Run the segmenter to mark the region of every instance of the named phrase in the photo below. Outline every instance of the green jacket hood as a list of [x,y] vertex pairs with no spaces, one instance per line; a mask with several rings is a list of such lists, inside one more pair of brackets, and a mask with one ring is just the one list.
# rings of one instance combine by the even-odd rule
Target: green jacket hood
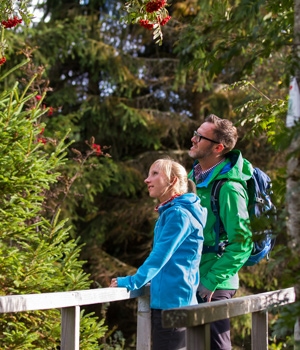
[[242,181],[246,181],[250,179],[253,173],[253,168],[250,162],[246,159],[242,157],[241,152],[237,150],[233,150],[227,154],[226,159],[228,160],[220,173],[220,178],[225,177],[235,181],[241,180]]
[[[226,154],[226,160],[215,167],[209,176],[201,183],[196,185],[199,187],[206,187],[213,181],[217,179],[227,178],[233,181],[236,181],[246,185],[246,181],[250,179],[253,172],[253,168],[251,164],[248,160],[243,158],[241,152],[238,150],[233,150]],[[194,166],[199,162],[195,161]]]

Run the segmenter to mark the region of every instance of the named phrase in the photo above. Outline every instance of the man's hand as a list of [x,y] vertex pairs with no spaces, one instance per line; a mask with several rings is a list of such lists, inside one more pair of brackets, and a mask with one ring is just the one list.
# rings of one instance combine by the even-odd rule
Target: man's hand
[[202,299],[206,299],[208,303],[209,301],[210,303],[213,293],[213,292],[205,287],[200,283],[197,289],[198,294],[199,294]]

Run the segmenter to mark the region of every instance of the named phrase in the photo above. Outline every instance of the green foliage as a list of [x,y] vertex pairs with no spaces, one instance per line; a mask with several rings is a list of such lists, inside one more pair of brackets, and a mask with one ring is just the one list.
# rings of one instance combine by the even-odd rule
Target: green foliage
[[[286,98],[291,65],[291,51],[293,32],[293,1],[255,1],[251,0],[233,1],[175,1],[170,8],[172,19],[169,25],[163,28],[163,46],[154,45],[151,33],[138,25],[125,26],[119,22],[120,12],[124,5],[121,1],[89,1],[88,5],[81,6],[78,1],[56,2],[49,0],[40,5],[50,19],[36,24],[25,33],[7,32],[10,43],[6,68],[12,68],[21,60],[15,49],[25,42],[36,50],[23,49],[26,55],[31,54],[36,63],[45,65],[50,87],[40,106],[53,107],[53,116],[45,114],[38,117],[39,122],[46,125],[44,136],[48,141],[45,145],[39,144],[37,150],[47,157],[55,148],[51,140],[63,139],[68,158],[58,162],[54,172],[59,172],[58,182],[52,182],[43,190],[47,198],[42,204],[46,222],[38,220],[35,227],[50,230],[48,218],[56,217],[60,209],[60,219],[70,218],[68,222],[71,228],[61,228],[56,235],[61,239],[70,235],[77,246],[78,238],[87,245],[82,246],[83,256],[90,260],[90,245],[97,244],[97,248],[132,266],[138,266],[150,250],[155,215],[153,209],[155,203],[149,198],[143,181],[152,161],[167,154],[190,169],[192,162],[187,155],[192,134],[209,112],[230,119],[239,127],[239,147],[247,159],[267,172],[272,178],[276,195],[273,199],[278,209],[278,239],[269,263],[241,272],[241,282],[246,294],[294,285],[298,262],[291,260],[287,251],[285,200],[285,150],[292,136],[300,131],[286,130],[284,123],[287,105]],[[92,271],[96,284],[105,286],[112,270]],[[91,136],[97,144],[111,154],[112,158],[99,156],[91,152]],[[70,285],[81,279],[81,274],[65,270],[58,277],[64,273]],[[239,331],[243,327],[243,335],[248,336],[248,320],[240,320],[236,326]],[[3,85],[16,81],[15,76],[25,74],[16,72],[6,78]],[[113,348],[122,338],[115,339],[112,331],[111,344],[104,344]],[[97,266],[104,264],[101,256]],[[66,129],[71,131],[65,140]],[[35,219],[34,208],[29,209]],[[42,92],[36,87],[31,92]],[[54,243],[48,249],[56,250]],[[20,80],[22,87],[27,85]],[[90,268],[89,260],[85,267]]]
[[[102,196],[99,191],[93,202],[89,202],[89,196],[84,196],[81,200],[81,206],[80,217],[77,217],[77,228],[81,229],[85,242],[89,244],[97,244],[100,246],[106,241],[111,239],[116,243],[125,244],[128,239],[127,235],[121,233],[128,230],[131,236],[140,235],[139,228],[132,227],[132,217],[137,209],[141,210],[141,205],[137,199],[144,191],[144,185],[140,173],[136,170],[124,163],[117,165],[112,163],[114,170],[107,168],[106,171],[110,170],[109,176],[113,176],[113,178],[107,177],[111,182],[104,188]],[[79,180],[75,185],[71,193],[78,188],[77,186],[88,184],[85,177],[82,183]],[[90,183],[90,188],[96,187],[94,179]],[[104,175],[105,171],[101,172],[96,168],[96,174]],[[145,219],[142,215],[140,219],[142,226]],[[100,200],[103,195],[106,201]],[[66,205],[70,205],[70,200],[68,200]],[[126,201],[130,198],[130,203]],[[96,207],[94,203],[97,203]]]
[[108,340],[106,344],[102,344],[100,347],[100,349],[107,350],[124,350],[125,348],[125,340],[121,331],[117,331],[113,333],[112,331],[108,333]]
[[235,317],[230,319],[231,325],[231,336],[234,340],[234,344],[233,349],[240,349],[238,348],[246,349],[250,348],[249,345],[251,345],[251,314],[248,314],[244,315]]
[[239,80],[247,74],[251,74],[258,60],[262,58],[270,59],[271,53],[277,52],[286,46],[286,43],[291,42],[293,37],[293,1],[271,1],[244,0],[229,3],[228,1],[202,1],[200,10],[194,18],[192,25],[185,26],[181,33],[175,50],[180,55],[182,72],[186,72],[186,68],[191,69],[199,69],[199,76],[198,81],[200,90],[208,86],[218,77],[218,81],[227,81],[233,82]]
[[[47,212],[44,207],[46,193],[57,181],[59,175],[58,168],[65,164],[67,149],[70,144],[63,139],[56,144],[46,143],[41,142],[41,128],[40,119],[47,110],[40,109],[39,104],[35,107],[30,109],[26,107],[29,100],[34,98],[35,94],[26,94],[30,86],[25,86],[22,92],[19,88],[17,83],[11,88],[3,90],[0,96],[0,124],[1,128],[0,139],[0,163],[1,167],[0,182],[0,264],[1,268],[0,281],[0,295],[23,294],[88,289],[90,284],[89,275],[83,271],[83,262],[79,259],[81,248],[78,241],[70,238],[67,220],[59,220],[59,210],[51,217],[47,217]],[[57,310],[29,312],[14,314],[2,314],[0,318],[0,327],[1,331],[0,344],[1,349],[52,349],[60,343],[60,316]],[[93,349],[92,344],[96,344],[103,335],[106,329],[101,322],[97,324],[97,319],[86,315],[82,324],[81,333],[93,331],[89,338],[84,340],[82,348]],[[5,73],[0,79],[4,80]]]
[[240,125],[242,126],[246,125],[251,127],[252,132],[251,136],[247,136],[248,141],[252,137],[256,137],[262,134],[266,135],[270,144],[275,147],[283,147],[282,143],[278,143],[277,139],[281,134],[286,135],[287,130],[285,126],[285,121],[287,106],[287,101],[283,100],[276,100],[268,101],[268,103],[261,99],[256,100],[252,100],[244,104],[241,108],[237,108],[236,111],[242,115],[244,115],[245,110],[247,110],[246,117],[240,120]]
[[275,310],[271,311],[273,315],[273,319],[271,323],[271,331],[272,329],[271,335],[274,340],[274,346],[270,349],[283,349],[281,348],[294,349],[293,338],[293,331],[295,323],[300,311],[299,306],[299,302],[293,303],[295,304],[285,306],[280,309],[280,314]]
[[99,346],[99,339],[105,338],[105,333],[107,330],[107,326],[104,325],[104,319],[100,320],[99,322],[95,322],[94,313],[85,314],[82,310],[80,323],[82,329],[80,337],[80,349],[87,350],[97,350],[102,348],[102,346]]

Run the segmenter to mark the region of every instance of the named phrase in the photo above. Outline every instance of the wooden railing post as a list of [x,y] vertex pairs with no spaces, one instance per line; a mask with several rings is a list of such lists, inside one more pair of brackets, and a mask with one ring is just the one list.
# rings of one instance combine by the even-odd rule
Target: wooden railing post
[[299,316],[296,320],[294,327],[294,350],[300,350],[300,321]]
[[150,350],[151,348],[151,317],[150,302],[150,298],[149,294],[145,295],[138,298],[138,303],[137,326],[137,340],[136,349],[139,350]]
[[188,327],[187,329],[186,344],[186,350],[210,350],[210,324],[206,324],[194,327]]
[[80,306],[75,306],[73,307],[61,308],[61,350],[79,350],[80,334]]
[[265,309],[265,311],[261,311],[255,312],[252,313],[252,322],[251,343],[251,349],[260,350],[268,350],[268,313]]

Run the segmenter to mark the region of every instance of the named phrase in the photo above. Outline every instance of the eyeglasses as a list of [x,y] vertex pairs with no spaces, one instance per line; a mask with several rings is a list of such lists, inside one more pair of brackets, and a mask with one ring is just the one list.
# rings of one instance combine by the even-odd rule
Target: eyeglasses
[[200,134],[196,131],[195,130],[193,136],[196,137],[196,142],[200,142],[202,138],[203,139],[204,139],[211,142],[218,144],[220,144],[220,142],[213,140],[203,136],[203,135]]

